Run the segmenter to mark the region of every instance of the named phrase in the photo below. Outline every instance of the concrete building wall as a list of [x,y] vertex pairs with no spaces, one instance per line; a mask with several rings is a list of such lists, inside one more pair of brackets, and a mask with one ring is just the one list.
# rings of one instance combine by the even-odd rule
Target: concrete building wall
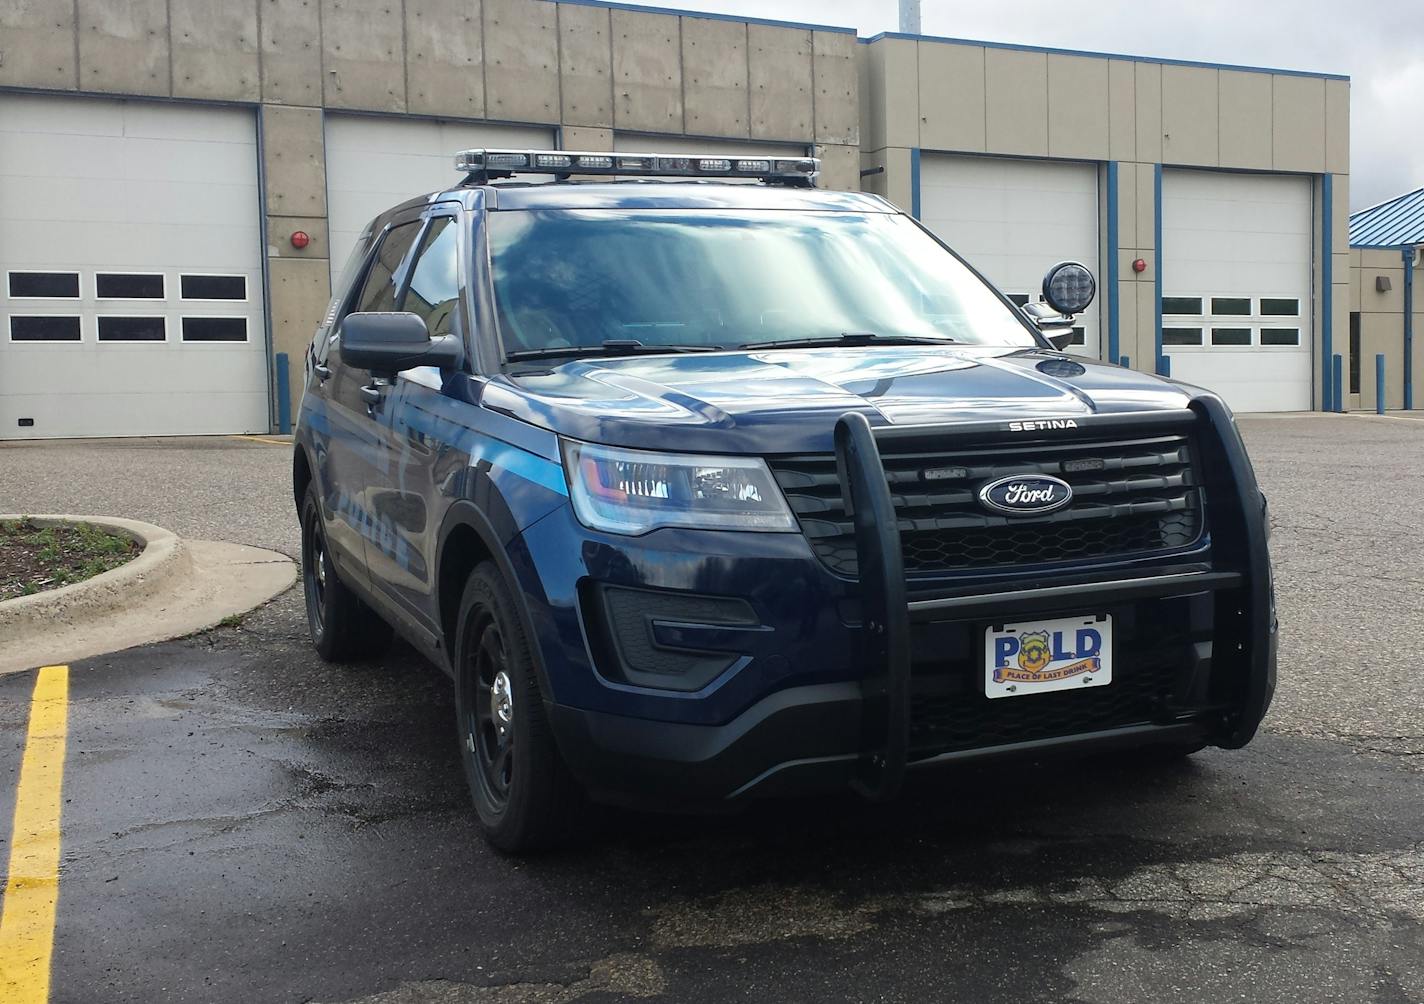
[[[1342,78],[1057,51],[890,34],[863,42],[860,48],[861,161],[864,186],[910,211],[916,198],[915,166],[920,153],[962,153],[1116,163],[1116,262],[1107,263],[1112,236],[1107,226],[1108,172],[1103,171],[1103,289],[1114,279],[1118,287],[1119,351],[1136,369],[1152,370],[1156,362],[1156,177],[1162,165],[1314,175],[1317,235],[1325,241],[1325,175],[1331,175],[1330,223],[1333,351],[1348,343],[1350,266],[1347,236],[1349,81]],[[1316,360],[1324,359],[1324,253],[1316,266],[1314,320]],[[1139,258],[1147,267],[1139,274],[1130,265]],[[1317,365],[1317,401],[1321,392],[1321,366]]]
[[[1359,391],[1346,397],[1347,408],[1374,410],[1379,399],[1376,375],[1376,354],[1386,356],[1385,407],[1391,410],[1405,407],[1405,294],[1408,282],[1403,253],[1398,248],[1350,248],[1349,254],[1347,312],[1359,316]],[[1416,258],[1413,274],[1414,287],[1412,328],[1414,337],[1412,368],[1415,408],[1420,405],[1420,394],[1424,384],[1424,365],[1419,338],[1424,334],[1424,305],[1421,301],[1419,278],[1422,269],[1418,250],[1411,252]],[[1336,349],[1345,357],[1345,379],[1348,393],[1350,346],[1347,337]],[[1380,280],[1388,282],[1389,290],[1379,290]]]
[[[817,148],[826,188],[859,189],[861,119],[857,81],[858,48],[854,31],[622,9],[590,3],[541,0],[121,0],[33,0],[0,6],[0,87],[258,105],[262,141],[272,347],[298,360],[330,297],[323,116],[329,110],[557,126],[565,149],[612,150],[613,131],[789,143]],[[298,229],[312,236],[309,246],[296,250],[288,239]]]

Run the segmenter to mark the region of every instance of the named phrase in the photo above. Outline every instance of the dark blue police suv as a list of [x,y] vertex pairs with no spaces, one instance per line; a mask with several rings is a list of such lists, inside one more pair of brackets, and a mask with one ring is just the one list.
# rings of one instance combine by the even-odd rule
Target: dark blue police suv
[[816,160],[477,150],[456,158],[465,183],[391,208],[362,234],[311,347],[292,464],[311,637],[324,659],[377,658],[395,631],[455,678],[457,738],[479,820],[494,846],[517,851],[568,838],[584,798],[665,808],[736,804],[753,797],[850,787],[875,800],[893,796],[908,772],[977,759],[1117,748],[1183,755],[1209,745],[1240,747],[1253,737],[1275,689],[1276,628],[1266,509],[1230,411],[1211,393],[1058,352],[1095,291],[1091,273],[1074,262],[1050,269],[1041,301],[1019,308],[919,224],[876,196],[815,190]]

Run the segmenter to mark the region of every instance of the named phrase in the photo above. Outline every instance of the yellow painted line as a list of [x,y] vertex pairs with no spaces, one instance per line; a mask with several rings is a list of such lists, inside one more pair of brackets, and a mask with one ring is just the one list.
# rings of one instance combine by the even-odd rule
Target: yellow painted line
[[39,669],[32,698],[28,733],[23,755],[15,804],[7,882],[0,912],[0,998],[11,1004],[42,1004],[48,1000],[51,974],[51,957],[57,905],[61,830],[61,795],[67,728],[68,666],[49,666]]
[[228,437],[241,440],[279,446],[291,446],[290,441],[245,434],[235,434]]

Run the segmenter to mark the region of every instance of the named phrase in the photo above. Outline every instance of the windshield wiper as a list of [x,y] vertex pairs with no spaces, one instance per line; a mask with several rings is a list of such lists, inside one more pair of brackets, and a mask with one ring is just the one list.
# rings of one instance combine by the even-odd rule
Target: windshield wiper
[[741,349],[772,349],[802,347],[827,347],[869,345],[932,345],[955,344],[952,338],[908,335],[883,335],[873,332],[843,332],[838,335],[744,343],[737,347]]
[[722,346],[695,344],[646,344],[634,339],[610,339],[595,345],[567,346],[515,351],[507,354],[506,362],[562,357],[611,356],[721,351]]

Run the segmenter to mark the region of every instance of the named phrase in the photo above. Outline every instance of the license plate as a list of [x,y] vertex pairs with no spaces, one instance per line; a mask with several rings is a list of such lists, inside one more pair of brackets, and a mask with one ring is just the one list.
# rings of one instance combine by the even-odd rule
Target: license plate
[[1110,614],[991,625],[985,632],[985,695],[991,699],[1024,696],[1029,694],[1107,686],[1112,680],[1112,622]]

